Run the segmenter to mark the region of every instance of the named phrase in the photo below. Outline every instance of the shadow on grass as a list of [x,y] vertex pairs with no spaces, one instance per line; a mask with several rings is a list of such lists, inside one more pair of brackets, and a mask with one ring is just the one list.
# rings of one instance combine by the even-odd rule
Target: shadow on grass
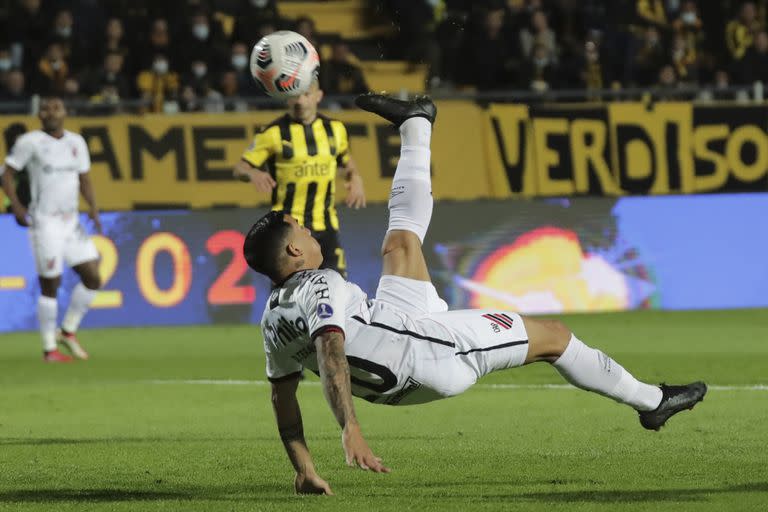
[[[214,438],[210,437],[177,437],[173,438],[163,437],[115,437],[93,438],[0,438],[0,446],[39,446],[104,444],[127,443],[131,444],[160,443],[200,442],[273,442],[278,439],[277,432],[273,435],[235,438],[231,437]],[[436,440],[440,437],[424,435],[426,436],[370,436],[370,438],[385,441]],[[314,435],[311,440],[330,440],[334,441],[338,440],[338,435]]]
[[718,488],[672,489],[638,490],[582,490],[528,493],[490,496],[484,495],[483,498],[495,497],[511,501],[582,503],[632,503],[655,502],[682,502],[705,501],[709,495],[736,493],[768,493],[768,481],[726,486]]
[[[207,487],[161,490],[99,489],[51,489],[23,490],[0,492],[0,503],[34,503],[162,501],[172,500],[183,501],[201,500],[240,501],[284,502],[299,499],[290,494],[286,485],[269,485],[216,488]],[[641,490],[600,490],[590,491],[584,490],[549,492],[494,494],[445,493],[440,499],[463,498],[478,502],[497,499],[506,503],[514,502],[567,503],[632,503],[705,501],[709,495],[736,493],[761,493],[768,492],[768,481],[713,488]],[[427,494],[426,499],[436,498]],[[411,494],[410,499],[418,498]]]
[[101,489],[49,489],[21,490],[0,492],[0,503],[62,503],[105,502],[156,501],[191,501],[204,499],[209,500],[232,501],[251,501],[259,497],[264,497],[270,501],[282,501],[296,499],[288,492],[291,487],[282,485],[270,485],[266,485],[223,488],[212,488],[208,487],[169,489],[165,490],[142,490],[107,488]]

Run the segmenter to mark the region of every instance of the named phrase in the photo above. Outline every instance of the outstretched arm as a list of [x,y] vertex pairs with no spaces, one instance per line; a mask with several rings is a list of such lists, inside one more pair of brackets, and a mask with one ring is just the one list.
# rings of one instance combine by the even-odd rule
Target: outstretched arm
[[294,485],[297,493],[320,494],[333,494],[327,482],[318,476],[313,465],[312,458],[304,439],[302,418],[296,394],[297,387],[299,382],[299,375],[287,379],[272,383],[272,403],[280,436],[286,451],[296,472]]
[[351,466],[357,465],[362,469],[369,469],[375,472],[389,472],[389,469],[383,466],[381,459],[375,456],[367,444],[361,433],[359,424],[356,417],[352,400],[350,376],[350,371],[344,350],[344,336],[342,332],[329,329],[317,336],[314,340],[317,352],[319,371],[324,394],[339,424],[343,429],[342,442],[347,464]]

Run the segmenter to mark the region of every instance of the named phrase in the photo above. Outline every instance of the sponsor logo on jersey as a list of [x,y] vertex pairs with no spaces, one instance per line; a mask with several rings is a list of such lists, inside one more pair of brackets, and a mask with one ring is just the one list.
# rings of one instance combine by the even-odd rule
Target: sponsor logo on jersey
[[330,304],[326,303],[319,303],[317,307],[317,316],[322,319],[326,319],[332,317],[334,312]]
[[506,330],[513,327],[513,319],[506,314],[502,313],[490,314],[484,314],[481,316],[491,321],[491,325],[494,332],[499,332],[502,328]]
[[290,343],[296,340],[305,338],[309,333],[306,321],[300,317],[291,321],[281,316],[275,321],[271,321],[264,324],[264,334],[271,343],[275,345],[285,346]]

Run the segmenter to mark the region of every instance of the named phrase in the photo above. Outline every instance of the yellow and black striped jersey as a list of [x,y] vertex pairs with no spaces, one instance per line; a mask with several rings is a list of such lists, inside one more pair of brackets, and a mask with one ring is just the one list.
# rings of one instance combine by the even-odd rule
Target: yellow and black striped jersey
[[315,231],[338,230],[339,223],[335,205],[335,182],[338,166],[345,167],[349,160],[349,143],[346,129],[341,122],[320,115],[309,125],[298,123],[287,114],[273,122],[256,135],[252,144],[241,157],[251,165],[270,172],[277,183],[272,195],[272,209],[286,211],[301,224]]

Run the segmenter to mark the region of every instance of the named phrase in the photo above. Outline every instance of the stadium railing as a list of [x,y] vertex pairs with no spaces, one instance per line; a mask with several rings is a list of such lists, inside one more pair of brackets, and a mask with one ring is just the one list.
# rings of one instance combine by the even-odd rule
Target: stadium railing
[[[542,103],[595,103],[617,101],[692,101],[698,103],[719,102],[760,103],[764,101],[764,86],[760,81],[753,84],[719,88],[708,86],[687,86],[671,88],[636,88],[589,90],[583,89],[562,89],[540,92],[528,90],[469,91],[439,90],[428,93],[434,98],[442,100],[465,100],[482,102],[537,104]],[[128,113],[145,113],[151,111],[151,102],[143,99],[131,99],[114,102],[95,102],[88,99],[75,98],[66,100],[68,107],[72,113],[82,116]],[[268,97],[235,97],[215,99],[198,99],[195,112],[239,112],[255,110],[273,110],[282,108],[283,103]],[[0,115],[13,115],[36,114],[39,107],[40,95],[34,95],[26,102],[0,102]],[[333,110],[353,107],[354,96],[326,96],[321,107]],[[177,101],[169,101],[164,104],[163,114],[175,114],[189,111]],[[415,93],[404,89],[393,93],[404,98]]]

